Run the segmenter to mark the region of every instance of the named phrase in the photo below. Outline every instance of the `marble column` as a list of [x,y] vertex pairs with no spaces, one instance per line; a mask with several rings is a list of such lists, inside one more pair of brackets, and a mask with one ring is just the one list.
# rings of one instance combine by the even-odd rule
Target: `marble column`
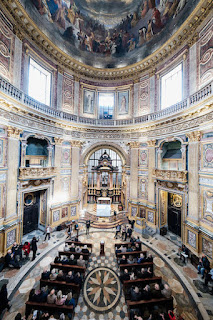
[[199,172],[198,174],[199,168],[199,148],[201,136],[201,132],[200,131],[197,131],[187,134],[189,143],[188,146],[188,189],[189,187],[188,196],[188,217],[189,219],[195,221],[193,222],[198,222],[199,218]]
[[71,141],[72,149],[72,167],[71,186],[71,200],[78,200],[79,198],[79,175],[80,155],[80,151],[82,144],[82,142],[78,141]]
[[129,143],[131,151],[130,158],[130,199],[137,199],[138,197],[138,152],[140,143],[135,141]]
[[155,168],[155,148],[156,140],[149,140],[151,141],[147,141],[148,147],[148,184],[148,201],[154,205],[155,205],[155,185],[154,180],[152,176],[153,169]]
[[8,162],[7,181],[7,195],[6,216],[5,218],[7,221],[17,216],[17,203],[16,205],[17,199],[17,185],[18,173],[19,163],[20,141],[19,141],[21,130],[14,128],[10,127],[9,126],[7,130],[8,138],[8,157],[7,164]]
[[55,138],[55,150],[54,165],[56,172],[56,176],[54,179],[54,198],[53,196],[54,201],[59,202],[60,202],[61,196],[60,198],[61,192],[61,183],[60,179],[61,179],[60,173],[62,157],[62,145],[63,139],[61,138]]

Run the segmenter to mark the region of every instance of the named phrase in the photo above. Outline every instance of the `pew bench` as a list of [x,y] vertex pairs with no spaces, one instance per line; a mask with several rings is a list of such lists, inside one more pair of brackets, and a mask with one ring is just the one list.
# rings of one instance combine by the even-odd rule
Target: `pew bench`
[[73,306],[67,306],[65,305],[59,306],[55,304],[50,304],[46,303],[36,302],[27,301],[26,304],[26,310],[25,314],[27,319],[32,309],[37,310],[46,311],[50,313],[64,313],[69,314],[67,313],[73,314],[73,310],[74,310]]
[[142,252],[145,256],[146,258],[147,251],[135,251],[131,252],[126,252],[116,253],[116,255],[117,259],[122,257],[124,255],[126,257],[130,256],[130,255],[134,257],[138,257],[138,259],[140,255]]
[[54,269],[53,268],[61,270],[65,270],[68,274],[69,271],[73,271],[78,272],[85,274],[86,270],[86,267],[83,267],[75,265],[69,265],[58,263],[51,263],[50,266],[50,270]]
[[121,264],[119,265],[120,269],[129,269],[134,268],[138,269],[139,267],[141,270],[142,266],[144,268],[152,267],[153,269],[153,264],[154,266],[153,262],[144,262],[142,263],[138,264],[140,263],[125,264]]
[[67,240],[64,242],[70,245],[73,243],[76,247],[77,246],[84,247],[82,246],[87,245],[88,249],[91,248],[91,253],[92,251],[92,244],[90,243],[84,243],[76,241],[68,240]]
[[73,254],[76,259],[78,259],[80,256],[81,255],[83,256],[84,260],[88,260],[90,255],[90,253],[79,253],[68,251],[60,251],[58,252],[59,256],[69,256]]
[[167,308],[172,310],[173,308],[173,297],[169,298],[168,298],[162,297],[164,298],[152,299],[148,300],[144,300],[136,301],[126,300],[127,304],[127,305],[130,309],[139,308],[139,307],[142,308],[144,307],[145,309],[147,306],[154,305],[161,305],[163,304],[168,307]]
[[135,285],[140,286],[145,286],[146,284],[155,283],[161,283],[162,279],[162,277],[157,277],[153,276],[155,277],[143,278],[141,278],[133,280],[124,280],[123,282],[123,286],[124,290],[130,287]]
[[72,283],[68,283],[65,281],[49,280],[40,279],[40,288],[47,285],[49,289],[50,288],[56,288],[54,287],[60,288],[64,288],[64,287],[69,290],[72,290],[73,294],[75,291],[78,295],[80,292],[80,288],[79,284]]

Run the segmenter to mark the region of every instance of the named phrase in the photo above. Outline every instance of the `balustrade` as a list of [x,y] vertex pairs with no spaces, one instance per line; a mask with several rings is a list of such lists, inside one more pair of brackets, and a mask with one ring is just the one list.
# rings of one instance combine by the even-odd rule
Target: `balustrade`
[[208,97],[212,94],[212,82],[208,84],[194,94],[190,95],[188,99],[185,99],[178,103],[165,109],[158,111],[154,113],[142,115],[142,116],[131,119],[111,120],[113,119],[94,119],[83,117],[79,117],[76,115],[70,114],[66,112],[54,109],[35,100],[23,92],[12,85],[7,80],[0,76],[0,91],[4,92],[9,96],[33,109],[38,111],[44,114],[64,120],[77,123],[82,123],[91,125],[106,126],[120,126],[134,124],[145,123],[151,121],[159,120],[169,116],[170,115],[174,115],[190,106],[200,102]]

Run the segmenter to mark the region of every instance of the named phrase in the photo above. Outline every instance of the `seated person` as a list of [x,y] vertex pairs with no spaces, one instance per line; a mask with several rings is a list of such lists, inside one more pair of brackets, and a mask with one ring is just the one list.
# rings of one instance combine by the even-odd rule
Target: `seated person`
[[133,250],[130,244],[129,244],[126,251],[129,252],[133,252]]
[[48,295],[47,296],[47,303],[50,304],[54,304],[56,300],[55,289],[52,289]]
[[180,253],[180,259],[183,260],[183,261],[185,264],[186,256],[188,257],[189,255],[189,251],[187,247],[183,244],[179,251]]
[[137,278],[135,272],[133,270],[130,275],[130,280],[135,280]]
[[133,236],[130,237],[130,242],[133,244],[135,244],[136,238]]
[[75,252],[75,245],[76,244],[72,243],[69,249],[69,251],[74,252]]
[[46,269],[44,269],[43,273],[41,275],[41,279],[46,280],[48,280],[50,275],[50,271],[49,271]]
[[153,270],[150,266],[147,270],[147,277],[152,277],[153,275]]
[[139,264],[145,262],[146,260],[145,255],[142,253],[140,253],[140,256],[137,260],[138,265]]
[[23,251],[26,258],[30,257],[29,256],[30,250],[30,243],[29,242],[25,242],[22,248]]
[[70,250],[69,246],[67,245],[69,244],[65,244],[64,248],[64,252],[69,252]]
[[12,252],[11,248],[10,251],[9,249],[5,257],[5,262],[6,266],[13,267],[17,269],[20,269],[20,267],[19,263],[16,258]]
[[129,255],[128,260],[127,258],[127,262],[128,264],[132,264],[136,262],[137,262],[137,258],[135,261],[135,257],[134,259],[132,255]]
[[65,281],[65,277],[63,271],[61,270],[59,270],[56,280],[59,281]]
[[55,302],[56,305],[64,305],[64,304],[66,300],[66,296],[62,295],[62,291],[60,290],[59,290],[56,297]]
[[126,264],[127,262],[125,255],[124,254],[120,260],[119,259],[119,264]]
[[36,290],[35,293],[34,298],[35,300],[33,301],[38,302],[43,302],[43,303],[47,301],[48,291],[49,290],[44,287],[42,287],[41,290]]
[[82,253],[89,253],[89,251],[86,244],[85,244],[82,250]]
[[54,260],[54,263],[61,263],[61,259],[60,256],[56,256]]
[[145,268],[141,268],[141,269],[138,273],[138,275],[137,273],[138,278],[142,279],[147,278],[147,272]]
[[136,285],[134,288],[133,286],[130,290],[130,293],[131,301],[137,301],[141,300],[141,294],[138,287]]
[[84,259],[83,260],[83,255],[80,255],[79,259],[77,261],[77,265],[82,267],[86,267],[86,263]]
[[20,245],[15,242],[14,242],[12,247],[11,249],[13,254],[15,258],[19,260],[22,259],[22,254],[21,245]]
[[64,265],[68,264],[69,260],[67,256],[64,256],[61,261],[62,264]]
[[74,272],[73,271],[69,271],[68,274],[67,274],[65,279],[67,283],[71,283],[74,282]]
[[76,306],[76,302],[74,298],[73,297],[72,292],[69,292],[67,295],[66,302],[65,300],[65,305],[71,306],[72,304],[74,308]]
[[2,256],[0,259],[0,272],[4,269],[5,265],[5,257]]
[[202,257],[199,262],[198,267],[198,274],[200,274],[201,272],[202,278],[204,278],[204,274],[206,270],[207,274],[210,270],[210,263],[206,255],[202,255]]
[[29,301],[34,302],[36,301],[35,294],[35,289],[34,288],[30,290],[29,297]]
[[83,279],[82,278],[81,274],[80,274],[78,271],[74,277],[74,283],[79,284],[80,288],[81,287]]
[[122,253],[125,253],[127,251],[126,246],[125,248],[122,244],[120,248],[120,249]]
[[129,269],[124,269],[123,275],[122,273],[120,277],[121,282],[128,280],[130,280],[130,276],[128,270]]
[[151,293],[150,286],[147,284],[143,289],[141,293],[141,299],[144,300],[150,300],[151,298]]
[[135,242],[135,247],[134,251],[141,251],[141,243]]
[[77,262],[74,255],[72,254],[70,257],[69,261],[68,262],[69,265],[77,265]]
[[81,253],[82,252],[82,248],[81,250],[80,246],[77,246],[75,249],[76,254],[77,253]]
[[53,268],[50,274],[49,279],[52,281],[56,280],[57,276],[56,270],[57,269]]
[[116,255],[117,253],[121,253],[121,252],[120,248],[116,247],[115,250]]
[[162,298],[163,296],[161,292],[161,289],[159,284],[155,283],[154,286],[153,290],[152,291],[152,297],[155,299]]
[[153,258],[151,254],[150,253],[146,259],[146,262],[153,262]]
[[162,295],[166,298],[171,298],[172,294],[172,291],[170,287],[166,284],[164,284],[164,286],[162,290],[161,291]]

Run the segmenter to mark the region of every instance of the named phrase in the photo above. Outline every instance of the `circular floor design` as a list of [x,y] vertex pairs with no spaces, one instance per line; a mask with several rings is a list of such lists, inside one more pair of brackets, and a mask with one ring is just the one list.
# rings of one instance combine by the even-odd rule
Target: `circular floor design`
[[85,280],[83,289],[85,302],[90,308],[96,312],[108,312],[118,304],[121,292],[121,288],[120,281],[118,276],[112,269],[105,267],[99,267],[92,270],[87,276]]

